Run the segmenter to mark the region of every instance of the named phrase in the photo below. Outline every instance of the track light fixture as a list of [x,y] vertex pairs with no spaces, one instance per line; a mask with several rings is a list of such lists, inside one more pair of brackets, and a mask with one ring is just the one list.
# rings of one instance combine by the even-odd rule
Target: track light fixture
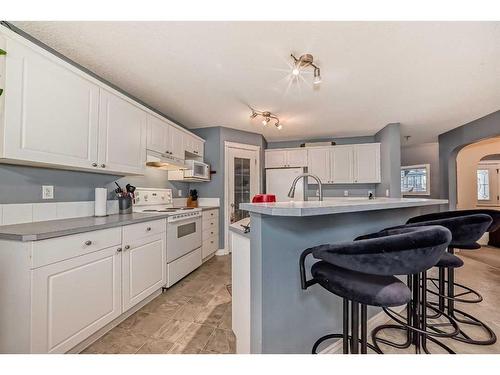
[[317,85],[321,83],[322,79],[320,73],[320,68],[314,64],[314,60],[313,55],[309,54],[304,54],[297,58],[292,53],[291,56],[294,61],[294,64],[292,70],[292,76],[299,76],[301,71],[306,68],[311,67],[314,69],[314,75],[313,84]]
[[267,126],[271,121],[271,120],[275,121],[274,126],[279,130],[280,130],[284,127],[280,124],[280,121],[278,117],[272,113],[268,111],[260,111],[253,109],[252,108],[252,113],[250,117],[252,119],[258,117],[256,116],[260,116],[263,118],[262,121],[263,126]]

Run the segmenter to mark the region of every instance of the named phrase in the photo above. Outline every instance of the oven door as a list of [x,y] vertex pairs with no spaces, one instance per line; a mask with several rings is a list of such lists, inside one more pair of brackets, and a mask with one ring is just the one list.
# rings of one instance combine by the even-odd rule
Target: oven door
[[167,227],[167,264],[182,256],[200,247],[202,243],[201,222],[201,217],[196,218],[187,218],[183,220],[172,222],[168,222]]

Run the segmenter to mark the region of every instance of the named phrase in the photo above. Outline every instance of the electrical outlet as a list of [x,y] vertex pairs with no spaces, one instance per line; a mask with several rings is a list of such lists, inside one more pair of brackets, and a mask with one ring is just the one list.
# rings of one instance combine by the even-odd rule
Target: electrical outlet
[[54,186],[50,185],[43,185],[42,188],[42,199],[54,199]]
[[390,192],[389,189],[386,189],[385,195],[387,196],[385,197],[389,197],[390,196]]
[[179,188],[178,193],[178,197],[182,197],[183,195],[182,189],[181,191]]
[[350,191],[346,190],[344,192],[344,197],[348,197],[349,196],[349,192]]

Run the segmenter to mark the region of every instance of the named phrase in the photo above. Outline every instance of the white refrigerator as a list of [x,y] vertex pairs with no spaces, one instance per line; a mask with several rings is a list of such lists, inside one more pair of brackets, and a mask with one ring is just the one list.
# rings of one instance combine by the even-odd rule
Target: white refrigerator
[[278,202],[295,201],[304,201],[304,194],[305,180],[304,178],[298,181],[296,186],[294,198],[289,198],[288,193],[292,184],[293,180],[304,172],[304,168],[280,168],[278,169],[266,169],[266,194],[275,194]]

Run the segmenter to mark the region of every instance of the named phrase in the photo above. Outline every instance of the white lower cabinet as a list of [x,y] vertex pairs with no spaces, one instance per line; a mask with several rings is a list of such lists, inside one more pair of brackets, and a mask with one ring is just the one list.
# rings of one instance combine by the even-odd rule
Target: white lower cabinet
[[[69,351],[167,284],[166,245],[166,218],[141,223],[30,242],[0,240],[0,353],[64,353]],[[198,249],[198,263],[201,264],[201,249]]]
[[218,208],[214,208],[209,210],[203,211],[202,216],[203,217],[202,224],[202,259],[206,260],[218,250],[219,246],[219,212]]
[[45,266],[32,271],[32,301],[31,320],[32,332],[31,353],[64,353],[119,316],[122,312],[121,299],[121,264],[122,258],[116,247],[106,249]]
[[[166,284],[166,237],[165,232],[161,234],[137,239],[128,244],[124,244],[122,267],[123,293],[123,310],[126,311]],[[127,227],[123,229],[126,231]]]

